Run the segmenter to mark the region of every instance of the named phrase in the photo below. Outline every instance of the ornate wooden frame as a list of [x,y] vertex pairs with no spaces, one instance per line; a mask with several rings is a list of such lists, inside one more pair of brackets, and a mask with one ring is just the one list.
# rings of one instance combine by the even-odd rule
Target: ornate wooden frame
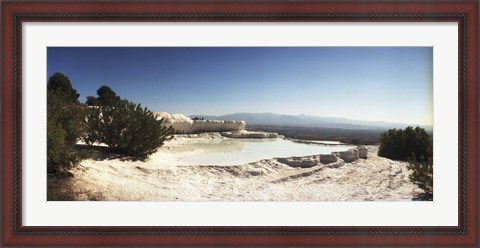
[[[54,0],[28,1],[9,1],[2,2],[2,67],[1,108],[2,130],[1,134],[2,164],[2,244],[10,246],[21,245],[230,245],[452,245],[477,247],[478,243],[478,100],[478,17],[479,5],[477,1],[408,1],[404,2],[384,1],[310,1],[306,2],[270,1],[247,2],[223,1],[210,2],[204,1],[187,2],[143,1],[116,1],[112,2],[84,1],[59,2]],[[314,21],[355,22],[359,21],[386,22],[408,21],[435,22],[453,21],[459,24],[459,82],[458,150],[459,158],[459,222],[457,227],[290,227],[283,226],[273,227],[188,227],[32,227],[22,226],[22,180],[21,176],[22,132],[21,55],[22,23],[34,21],[52,22],[82,21],[86,22],[119,21],[147,22],[152,21],[186,21],[190,22],[217,21],[232,21],[236,22],[251,21]]]

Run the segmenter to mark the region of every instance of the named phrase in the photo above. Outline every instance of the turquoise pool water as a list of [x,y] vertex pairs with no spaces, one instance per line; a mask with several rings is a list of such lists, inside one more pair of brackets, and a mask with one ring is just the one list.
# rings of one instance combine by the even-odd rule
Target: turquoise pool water
[[356,146],[344,145],[303,144],[279,138],[277,139],[227,139],[197,140],[193,139],[182,144],[162,149],[156,156],[164,155],[164,159],[165,165],[220,165],[224,166],[245,164],[264,159],[269,159],[281,157],[303,156],[323,154],[329,154],[332,152],[345,151]]

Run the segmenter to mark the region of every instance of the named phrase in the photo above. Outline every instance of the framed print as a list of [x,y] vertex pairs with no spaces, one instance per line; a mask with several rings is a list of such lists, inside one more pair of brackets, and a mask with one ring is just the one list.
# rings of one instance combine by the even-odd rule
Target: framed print
[[335,2],[331,1],[269,2],[204,1],[182,2],[150,1],[78,1],[3,1],[2,12],[2,245],[8,246],[55,245],[119,246],[166,245],[321,245],[366,246],[441,245],[477,247],[478,241],[478,1],[408,1],[399,3],[388,1]]

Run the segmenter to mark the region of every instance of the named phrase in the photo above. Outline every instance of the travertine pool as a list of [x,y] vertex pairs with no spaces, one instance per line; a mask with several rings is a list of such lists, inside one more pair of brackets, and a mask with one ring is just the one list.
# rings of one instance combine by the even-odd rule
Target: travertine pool
[[201,139],[195,139],[184,141],[179,144],[163,146],[157,153],[151,155],[155,157],[163,155],[163,159],[159,158],[154,161],[162,161],[160,165],[218,165],[225,166],[246,164],[264,159],[269,159],[281,157],[304,156],[323,154],[329,154],[333,152],[345,151],[355,147],[350,145],[342,144],[335,142],[329,143],[332,145],[325,145],[325,140],[318,144],[304,144],[281,138],[273,139],[213,139],[209,140]]

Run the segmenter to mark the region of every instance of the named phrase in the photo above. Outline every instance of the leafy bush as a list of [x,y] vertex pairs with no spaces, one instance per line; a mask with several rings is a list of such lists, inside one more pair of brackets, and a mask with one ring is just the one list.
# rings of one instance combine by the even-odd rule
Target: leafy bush
[[381,134],[380,140],[381,144],[379,148],[378,155],[384,157],[397,160],[409,161],[408,169],[412,171],[412,172],[409,178],[412,182],[425,192],[426,196],[431,199],[433,188],[433,144],[432,137],[422,128],[418,127],[414,128],[408,126],[405,130],[399,129],[400,130],[393,129]]
[[84,107],[78,103],[78,95],[67,77],[60,73],[55,73],[49,80],[47,84],[47,171],[50,173],[60,172],[63,168],[67,168],[76,163],[79,159],[74,148],[75,144],[85,129],[83,124],[84,122]]
[[49,78],[47,85],[48,92],[47,99],[47,160],[49,172],[57,172],[78,162],[82,156],[75,148],[76,141],[82,136],[87,144],[98,142],[106,144],[116,152],[137,157],[145,157],[155,152],[166,140],[170,139],[173,132],[173,128],[167,128],[162,125],[163,120],[157,120],[153,113],[147,109],[126,100],[122,100],[107,86],[102,86],[97,90],[98,98],[87,97],[87,105],[101,105],[89,107],[82,105],[78,102],[79,95],[67,77],[60,73],[56,73]]
[[99,105],[97,99],[95,97],[91,96],[87,96],[87,102],[86,100],[85,105],[90,106],[92,106]]
[[48,121],[47,144],[47,173],[54,173],[59,171],[63,168],[68,167],[76,162],[77,158],[72,146],[68,145],[65,140],[66,134],[65,130],[59,126],[52,123],[53,122]]
[[407,168],[413,172],[409,175],[409,179],[421,189],[422,189],[429,198],[431,198],[433,190],[433,162],[432,158],[427,159],[429,160],[423,162],[419,162],[415,160],[411,160]]
[[399,129],[391,129],[385,132],[380,135],[380,145],[378,155],[384,157],[392,159],[405,161],[413,159],[423,162],[428,160],[433,155],[432,148],[432,139],[424,129],[419,127],[414,128],[409,126],[405,130]]
[[62,74],[63,73],[56,72],[55,74],[50,77],[47,84],[47,88],[48,92],[55,92],[63,94],[63,97],[65,101],[74,103],[78,103],[78,99],[79,95],[75,89],[73,88],[69,78]]
[[153,153],[167,140],[172,137],[173,131],[171,127],[167,128],[162,125],[163,119],[157,120],[153,112],[143,107],[139,104],[135,104],[126,100],[120,100],[110,105],[104,105],[90,108],[90,112],[87,117],[88,132],[84,140],[89,144],[97,142],[106,144],[117,153],[144,158]]
[[89,106],[108,105],[112,105],[121,100],[119,96],[117,96],[115,92],[109,87],[104,85],[100,87],[97,91],[97,93],[98,97],[96,98],[92,96],[87,96],[87,100],[85,104]]
[[52,125],[57,125],[65,131],[65,138],[67,144],[75,144],[85,130],[84,121],[85,111],[85,107],[79,104],[75,104],[67,101],[64,94],[57,92],[48,92],[47,95],[48,106],[47,109],[47,119],[50,120]]
[[104,85],[105,86],[101,86],[97,91],[97,95],[98,95],[97,101],[102,105],[111,105],[120,100],[120,96],[119,98],[114,91],[109,87]]

